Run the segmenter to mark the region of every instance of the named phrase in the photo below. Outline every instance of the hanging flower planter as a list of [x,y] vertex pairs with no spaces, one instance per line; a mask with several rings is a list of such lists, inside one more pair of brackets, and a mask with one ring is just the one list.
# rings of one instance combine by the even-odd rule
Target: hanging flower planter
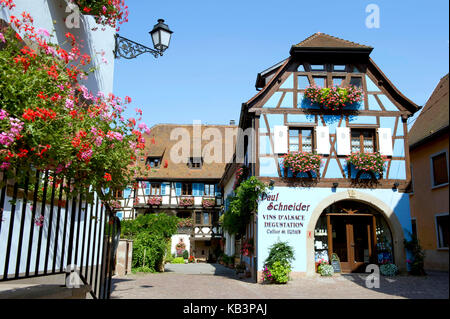
[[129,12],[124,0],[67,0],[70,2],[77,4],[81,13],[87,15],[91,15],[95,17],[97,23],[106,26],[110,26],[119,29],[118,26],[128,21]]
[[294,176],[296,176],[301,173],[307,173],[309,178],[312,178],[314,172],[319,177],[322,156],[316,154],[304,152],[290,152],[283,156],[283,164],[285,168],[289,169],[293,172]]
[[148,204],[153,206],[157,206],[161,205],[162,201],[162,197],[160,196],[151,196],[148,200]]
[[251,240],[247,240],[242,244],[241,251],[240,251],[243,256],[248,256],[251,254],[253,254],[254,246],[253,239],[249,239]]
[[353,106],[359,106],[359,102],[363,101],[363,90],[354,86],[350,86],[345,88],[338,87],[326,88],[321,88],[313,86],[306,88],[304,95],[305,98],[309,100],[311,105],[317,104],[321,107],[332,111],[341,110],[346,107]]
[[180,198],[179,202],[179,206],[187,207],[189,206],[193,206],[194,204],[194,199],[189,197],[184,197]]
[[205,208],[211,208],[215,206],[216,202],[214,198],[203,198],[202,202],[202,206]]
[[385,169],[385,162],[387,161],[387,157],[383,156],[378,153],[354,153],[347,158],[347,162],[351,165],[358,171],[355,179],[359,179],[364,173],[370,174],[372,179],[378,179],[382,177]]

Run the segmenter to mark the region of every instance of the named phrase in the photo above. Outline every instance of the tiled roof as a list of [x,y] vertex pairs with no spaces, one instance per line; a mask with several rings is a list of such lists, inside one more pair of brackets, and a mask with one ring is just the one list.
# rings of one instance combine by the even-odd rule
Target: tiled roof
[[449,126],[449,73],[441,79],[421,113],[415,122],[409,133],[409,145],[412,146],[431,136],[442,129]]
[[[170,155],[172,147],[181,141],[181,137],[176,136],[176,140],[170,140],[171,133],[175,130],[186,130],[189,134],[190,156],[193,156],[193,125],[159,124],[151,128],[151,135],[144,135],[146,142],[145,152],[146,156],[138,159],[139,164],[144,170],[145,174],[139,178],[149,178],[174,180],[175,179],[220,179],[224,172],[226,164],[231,160],[234,152],[234,139],[225,141],[225,133],[226,129],[237,129],[237,126],[225,125],[201,125],[201,134],[210,135],[204,130],[211,129],[217,129],[223,138],[221,143],[222,149],[222,161],[219,163],[203,163],[202,168],[198,169],[189,168],[186,163],[175,163]],[[145,169],[146,158],[149,157],[162,157],[162,163],[160,169],[153,169],[149,170]],[[212,139],[201,141],[199,145],[203,148],[212,142],[213,137],[209,137]],[[164,168],[165,161],[167,161],[168,167]],[[230,151],[227,152],[227,146]],[[227,159],[225,155],[229,155]]]
[[372,47],[363,45],[353,42],[332,36],[321,32],[317,32],[301,42],[292,47],[299,48],[357,48],[372,49]]

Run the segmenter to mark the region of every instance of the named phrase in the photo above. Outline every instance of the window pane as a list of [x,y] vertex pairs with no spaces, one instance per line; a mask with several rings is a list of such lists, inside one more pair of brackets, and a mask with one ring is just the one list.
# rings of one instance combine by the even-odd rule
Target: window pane
[[364,139],[364,151],[367,153],[373,153],[374,151],[373,139],[371,138],[367,139]]
[[449,246],[449,217],[448,215],[446,216],[440,216],[436,217],[438,228],[439,244],[439,248],[448,248]]
[[333,79],[333,86],[341,86],[344,79],[343,78],[335,77]]
[[196,212],[195,219],[195,223],[197,224],[201,224],[201,214],[200,212]]
[[352,152],[359,152],[361,151],[360,146],[360,136],[359,132],[352,132],[352,136],[351,141]]
[[358,77],[352,77],[350,81],[350,85],[355,86],[361,88],[362,86],[362,78]]
[[299,135],[299,130],[290,130],[289,133],[290,136],[294,136],[298,137]]
[[297,145],[290,145],[289,150],[291,152],[298,152],[299,148],[299,146]]
[[326,78],[324,77],[313,77],[316,87],[317,86],[322,88],[326,87]]
[[208,225],[209,223],[209,213],[205,212],[203,214],[203,223],[204,225]]
[[311,70],[316,71],[314,70],[320,71],[325,70],[325,66],[323,65],[311,65]]
[[334,71],[345,71],[346,67],[346,65],[334,65]]
[[302,130],[302,151],[307,152],[312,152],[312,131],[310,130]]
[[298,88],[300,89],[304,89],[310,86],[310,84],[309,80],[307,76],[299,76],[298,79]]
[[433,164],[433,165],[434,186],[444,184],[448,182],[447,161],[446,157],[446,153],[443,153],[436,156],[432,158]]
[[290,145],[294,145],[298,144],[299,140],[298,137],[290,137],[289,139],[289,143]]

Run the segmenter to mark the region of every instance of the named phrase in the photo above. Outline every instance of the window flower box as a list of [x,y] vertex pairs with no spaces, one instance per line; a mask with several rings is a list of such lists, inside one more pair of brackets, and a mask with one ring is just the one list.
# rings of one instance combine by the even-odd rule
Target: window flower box
[[184,219],[180,219],[178,223],[178,227],[181,228],[189,228],[193,226],[193,219],[191,218],[182,218]]
[[215,206],[216,204],[216,200],[213,198],[203,198],[202,202],[202,206],[205,208],[211,208]]
[[363,90],[354,86],[344,87],[346,88],[338,87],[326,88],[322,88],[314,86],[311,86],[305,89],[304,97],[309,101],[311,105],[317,104],[321,107],[332,111],[341,110],[347,107],[354,106],[359,107],[359,103],[363,100]]
[[190,197],[181,197],[179,200],[179,206],[187,207],[189,206],[193,206],[194,204],[194,198]]
[[303,152],[290,152],[283,156],[283,164],[285,169],[291,170],[294,176],[299,175],[297,174],[306,173],[310,179],[313,177],[313,172],[317,176],[319,176],[322,156],[313,153]]
[[161,205],[162,201],[162,197],[160,196],[151,196],[148,200],[148,204],[153,206],[157,206]]
[[381,178],[385,169],[385,164],[387,160],[387,156],[383,156],[378,153],[352,153],[347,159],[348,164],[352,166],[356,170],[356,174],[351,174],[352,179],[360,179],[363,175],[368,174],[372,177],[371,178],[376,180]]

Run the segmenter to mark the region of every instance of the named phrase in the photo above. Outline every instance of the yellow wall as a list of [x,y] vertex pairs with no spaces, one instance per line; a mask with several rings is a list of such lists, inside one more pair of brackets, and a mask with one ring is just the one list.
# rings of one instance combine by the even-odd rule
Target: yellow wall
[[449,263],[448,249],[437,249],[437,235],[436,230],[435,215],[449,212],[449,185],[433,189],[432,186],[430,156],[440,152],[444,150],[447,151],[447,161],[449,153],[449,136],[447,132],[446,134],[411,151],[411,162],[413,169],[413,192],[410,196],[411,212],[411,217],[416,219],[418,237],[422,247],[426,252],[425,265],[426,269],[444,270],[448,271]]

